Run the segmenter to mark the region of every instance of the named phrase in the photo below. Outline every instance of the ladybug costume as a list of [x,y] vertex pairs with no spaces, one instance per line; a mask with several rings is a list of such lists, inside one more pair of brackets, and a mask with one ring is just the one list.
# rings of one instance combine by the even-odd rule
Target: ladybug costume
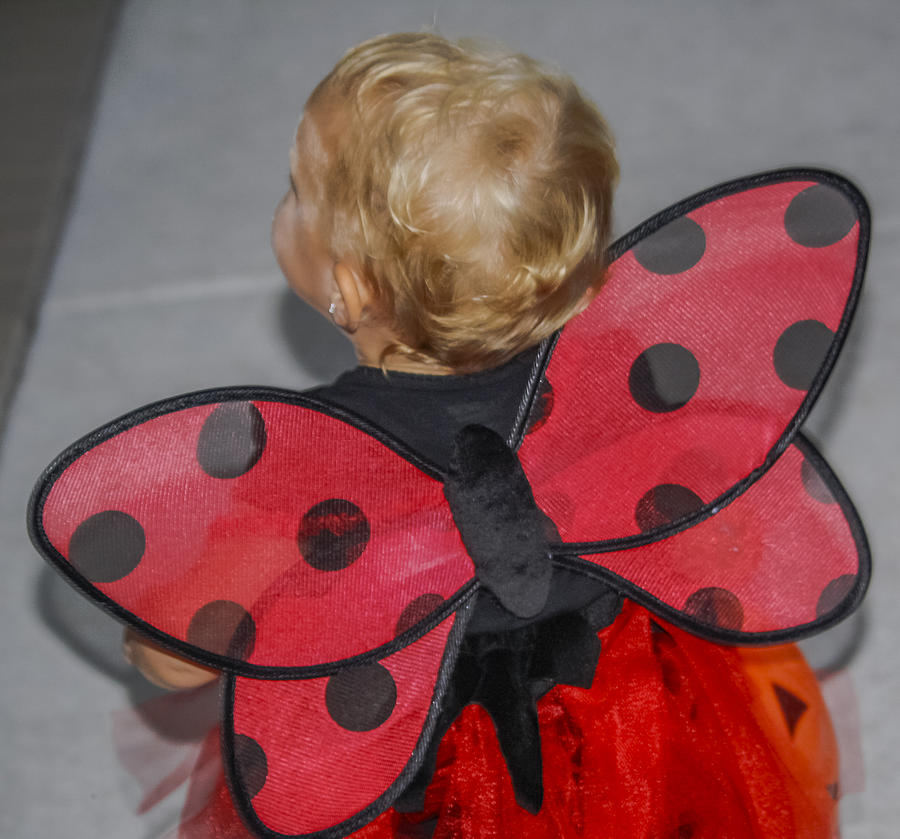
[[[261,837],[424,836],[828,836],[837,770],[825,713],[810,675],[793,647],[743,651],[723,645],[780,643],[827,628],[859,605],[869,578],[869,558],[863,529],[851,502],[824,460],[798,431],[836,360],[858,298],[869,238],[869,212],[858,190],[837,175],[817,170],[782,170],[722,184],[662,211],[612,246],[608,282],[590,306],[529,356],[510,426],[501,429],[457,415],[457,431],[429,456],[414,439],[340,404],[340,387],[301,394],[265,388],[227,388],[175,397],[122,417],[72,445],[44,473],[33,496],[28,519],[35,545],[82,592],[156,642],[223,672],[221,746],[227,780],[200,820],[216,836],[240,836],[227,795],[253,835]],[[793,741],[801,723],[816,728],[804,752]]]

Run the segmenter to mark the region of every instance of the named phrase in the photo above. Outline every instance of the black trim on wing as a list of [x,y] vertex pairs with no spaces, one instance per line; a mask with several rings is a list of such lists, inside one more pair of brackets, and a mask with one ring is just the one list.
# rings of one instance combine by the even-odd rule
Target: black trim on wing
[[[445,481],[443,470],[372,422],[348,410],[295,391],[268,387],[236,386],[199,391],[153,403],[121,416],[75,442],[60,454],[41,475],[28,505],[28,529],[35,547],[79,590],[120,621],[130,624],[154,640],[205,665],[249,677],[283,679],[320,677],[350,665],[388,656],[417,639],[463,603],[478,585],[474,579],[465,585],[439,609],[390,642],[349,659],[306,667],[261,667],[207,652],[163,633],[129,613],[82,578],[48,541],[42,522],[43,506],[56,479],[80,456],[101,443],[141,423],[179,410],[230,401],[273,401],[308,408],[348,424],[368,434],[435,480]],[[741,495],[773,465],[795,436],[820,393],[846,337],[862,284],[870,232],[869,210],[865,200],[854,185],[839,175],[819,169],[790,168],[744,177],[704,190],[663,210],[615,242],[609,249],[610,263],[665,224],[715,200],[753,188],[794,180],[822,182],[842,191],[857,208],[859,231],[856,267],[844,314],[823,364],[801,405],[761,464],[731,488],[690,515],[649,532],[593,542],[563,543],[550,546],[564,564],[573,556],[634,548],[672,536],[706,519]],[[561,333],[557,333],[541,343],[508,443],[515,450],[522,444],[531,408]],[[590,566],[592,572],[608,578],[622,591],[635,590],[635,599],[645,598],[630,584]],[[733,640],[727,632],[710,633],[707,626],[696,627],[691,630],[718,640]],[[859,539],[866,540],[855,511],[847,520],[858,524]],[[839,619],[811,623],[809,633]],[[854,509],[838,483],[845,511]],[[663,615],[678,623],[680,613]],[[661,615],[670,608],[659,603]],[[766,636],[766,642],[783,636]]]
[[518,451],[528,426],[528,422],[538,393],[540,384],[548,365],[560,333],[560,330],[541,343],[531,369],[524,393],[518,409],[515,421],[506,442],[513,451]]
[[[858,301],[865,272],[870,236],[870,212],[865,198],[854,184],[845,178],[830,171],[812,168],[786,168],[761,173],[732,180],[697,193],[659,212],[613,243],[608,250],[608,260],[610,265],[639,242],[672,221],[714,201],[752,189],[789,181],[811,181],[826,184],[842,192],[853,204],[857,212],[859,231],[855,272],[842,317],[821,367],[800,406],[760,465],[722,494],[680,519],[647,532],[597,541],[557,544],[552,549],[571,554],[597,553],[629,549],[665,539],[699,523],[734,501],[764,474],[792,442],[819,396],[845,341]],[[524,439],[528,417],[537,394],[539,382],[547,370],[557,343],[564,332],[565,327],[543,342],[521,403],[516,427],[508,443],[517,450]],[[591,305],[602,305],[602,291]]]
[[224,680],[223,695],[222,751],[227,781],[236,808],[247,826],[262,839],[341,839],[364,826],[390,807],[398,798],[419,770],[426,755],[438,717],[441,712],[444,696],[449,685],[468,622],[473,610],[475,589],[468,592],[457,609],[457,617],[451,629],[438,673],[435,689],[422,732],[407,764],[390,786],[375,800],[348,819],[329,828],[303,834],[284,834],[273,831],[259,819],[241,785],[233,746],[235,738],[233,717],[236,681],[234,674],[228,674]]
[[357,655],[330,662],[298,667],[257,665],[207,651],[165,633],[125,609],[83,577],[51,543],[43,527],[44,505],[55,482],[79,457],[104,442],[145,422],[186,409],[230,402],[278,402],[311,409],[348,424],[364,432],[395,452],[431,478],[443,483],[444,477],[439,468],[371,422],[349,411],[298,392],[266,387],[237,386],[198,391],[155,402],[123,415],[79,439],[64,450],[42,473],[29,501],[27,519],[29,534],[35,547],[74,587],[117,620],[130,625],[153,641],[205,666],[243,676],[270,679],[316,678],[329,675],[343,668],[382,659],[404,648],[429,631],[473,596],[478,584],[474,577],[438,608],[401,634],[387,642]]
[[843,620],[860,605],[870,582],[871,572],[871,556],[864,526],[854,505],[840,481],[817,449],[802,433],[798,433],[793,442],[824,482],[838,504],[849,526],[859,559],[856,581],[852,589],[838,605],[826,614],[813,621],[784,629],[761,632],[747,632],[722,628],[698,621],[690,615],[660,600],[633,583],[604,568],[589,562],[574,554],[602,553],[607,551],[576,551],[577,546],[570,544],[552,545],[554,562],[559,566],[576,570],[609,583],[623,594],[669,622],[693,634],[711,641],[732,645],[764,645],[798,640],[822,631]]
[[268,401],[308,408],[336,419],[361,430],[395,452],[434,479],[443,481],[444,475],[439,467],[369,420],[349,410],[299,391],[265,386],[239,385],[199,390],[156,401],[131,411],[103,425],[72,443],[57,456],[40,475],[29,506],[29,521],[31,521],[31,509],[46,485],[47,490],[65,469],[80,456],[101,443],[144,422],[182,410],[225,402],[254,401]]

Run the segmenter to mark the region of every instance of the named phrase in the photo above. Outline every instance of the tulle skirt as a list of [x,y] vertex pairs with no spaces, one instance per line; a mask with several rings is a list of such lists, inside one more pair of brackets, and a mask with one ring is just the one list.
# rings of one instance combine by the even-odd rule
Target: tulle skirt
[[[422,813],[387,811],[353,835],[354,839],[424,839],[558,839],[565,836],[616,839],[831,839],[837,836],[838,761],[834,733],[815,678],[796,646],[729,648],[703,641],[663,622],[628,601],[618,619],[600,634],[603,648],[591,689],[556,686],[538,702],[544,781],[544,804],[536,815],[518,807],[490,717],[480,706],[467,706],[442,740],[436,769]],[[180,826],[177,839],[246,839],[249,835],[233,809],[219,769],[210,794],[196,778],[188,798],[194,811]],[[218,744],[213,734],[206,744],[207,766],[213,765]]]

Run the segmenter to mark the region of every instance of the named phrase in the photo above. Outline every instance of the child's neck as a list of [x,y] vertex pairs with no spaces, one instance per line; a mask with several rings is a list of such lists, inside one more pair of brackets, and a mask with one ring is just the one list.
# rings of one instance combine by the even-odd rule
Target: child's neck
[[364,320],[351,332],[344,330],[347,337],[353,345],[360,365],[383,369],[387,371],[432,375],[449,375],[454,373],[452,369],[436,362],[421,361],[399,354],[389,354],[383,364],[382,360],[386,349],[397,342],[397,337],[384,323],[377,320]]
[[384,369],[386,372],[392,372],[411,373],[423,375],[452,375],[454,371],[444,366],[434,363],[419,362],[411,359],[401,357],[396,359],[392,359],[383,365],[379,363],[371,363],[361,359],[360,365]]

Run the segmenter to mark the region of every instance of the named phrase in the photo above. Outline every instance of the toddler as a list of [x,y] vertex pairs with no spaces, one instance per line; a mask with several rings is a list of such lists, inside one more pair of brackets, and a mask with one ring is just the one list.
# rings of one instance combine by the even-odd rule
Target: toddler
[[[361,365],[311,395],[362,416],[441,467],[449,466],[455,433],[474,422],[509,436],[541,342],[587,306],[603,285],[617,167],[612,138],[603,118],[570,79],[527,57],[428,34],[377,37],[352,49],[312,92],[290,153],[289,188],[275,211],[272,246],[291,289],[344,333],[354,346]],[[415,779],[394,806],[352,835],[369,839],[397,836],[466,839],[587,836],[658,839],[830,837],[835,826],[834,744],[814,679],[794,647],[741,651],[714,645],[665,624],[603,584],[556,571],[545,609],[526,621],[511,617],[488,592],[479,596],[431,750]],[[176,689],[215,679],[215,672],[178,658],[129,631],[125,654],[154,682]],[[541,669],[535,657],[548,637],[565,633],[561,616],[566,609],[584,617],[603,650],[588,649],[565,679]],[[782,711],[768,703],[758,685],[776,673],[821,721],[809,741],[799,748],[783,731]],[[247,836],[221,785],[203,813],[182,825],[182,836]]]

